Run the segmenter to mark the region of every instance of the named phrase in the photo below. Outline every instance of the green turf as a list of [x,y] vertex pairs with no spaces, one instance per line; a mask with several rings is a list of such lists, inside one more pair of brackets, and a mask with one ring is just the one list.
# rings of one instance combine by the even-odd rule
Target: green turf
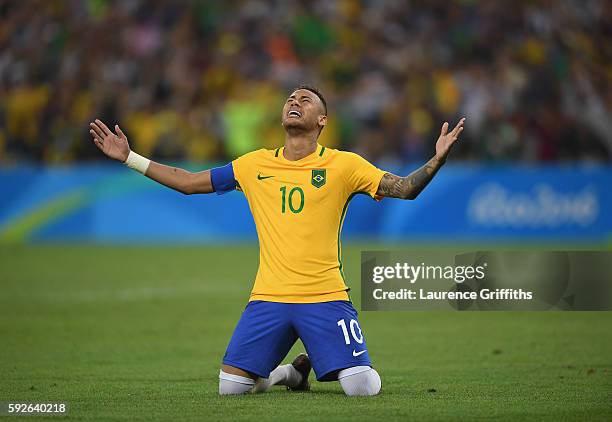
[[[370,354],[383,379],[383,394],[369,398],[346,398],[337,383],[314,383],[310,393],[291,393],[279,388],[265,394],[240,397],[218,397],[217,388],[219,363],[233,328],[245,304],[256,269],[257,253],[255,247],[161,247],[157,248],[56,246],[16,247],[1,246],[0,251],[0,400],[70,402],[70,419],[179,420],[383,420],[612,420],[612,313],[455,313],[427,312],[361,313],[361,324],[366,335]],[[359,274],[359,246],[345,248],[345,272],[356,291]]]

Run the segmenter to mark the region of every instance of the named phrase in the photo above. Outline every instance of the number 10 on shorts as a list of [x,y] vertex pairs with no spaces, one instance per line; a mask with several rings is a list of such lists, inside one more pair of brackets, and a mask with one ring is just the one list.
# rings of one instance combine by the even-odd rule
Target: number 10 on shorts
[[[355,319],[351,319],[349,323],[350,332],[354,340],[359,344],[363,344],[363,337],[361,329],[358,323]],[[344,336],[345,344],[349,345],[351,341],[349,337],[349,333],[348,332],[346,323],[344,319],[340,319],[337,323],[338,326],[341,327]]]

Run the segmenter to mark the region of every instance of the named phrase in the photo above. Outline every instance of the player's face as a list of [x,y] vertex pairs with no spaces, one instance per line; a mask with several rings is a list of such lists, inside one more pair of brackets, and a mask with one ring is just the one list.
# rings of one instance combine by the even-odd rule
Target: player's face
[[282,123],[286,130],[294,129],[309,130],[317,130],[326,123],[326,118],[323,104],[319,97],[307,89],[298,89],[291,94],[285,103],[282,113]]

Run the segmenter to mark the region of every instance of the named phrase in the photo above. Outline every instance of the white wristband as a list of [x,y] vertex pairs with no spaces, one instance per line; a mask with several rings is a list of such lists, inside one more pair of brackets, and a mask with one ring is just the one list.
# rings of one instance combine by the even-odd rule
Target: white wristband
[[151,160],[148,159],[132,151],[131,150],[125,162],[128,167],[135,170],[144,175],[149,167]]

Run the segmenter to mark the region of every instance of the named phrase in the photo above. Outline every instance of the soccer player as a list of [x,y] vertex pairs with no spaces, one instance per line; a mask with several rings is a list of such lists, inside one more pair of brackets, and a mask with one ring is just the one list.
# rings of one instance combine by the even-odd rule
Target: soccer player
[[[347,206],[355,194],[362,193],[378,200],[384,197],[415,199],[442,166],[462,130],[465,119],[461,119],[452,131],[448,132],[449,123],[444,123],[435,146],[435,155],[423,166],[406,177],[400,177],[379,169],[354,153],[331,149],[318,144],[317,140],[327,121],[327,106],[323,95],[315,88],[302,86],[291,93],[282,110],[282,124],[286,133],[284,146],[273,150],[260,149],[237,158],[227,165],[195,173],[153,162],[130,150],[127,137],[117,124],[114,133],[100,120],[91,123],[90,132],[97,147],[110,157],[162,184],[185,194],[212,193],[222,194],[236,189],[244,193],[254,218],[260,245],[259,267],[249,301],[235,329],[222,362],[219,378],[219,394],[239,394],[265,391],[272,385],[284,385],[293,390],[309,390],[308,377],[312,366],[319,381],[338,380],[346,395],[377,395],[381,387],[380,376],[372,366],[356,311],[352,305],[344,279],[340,235]],[[299,337],[307,350],[290,364],[278,366]]]

